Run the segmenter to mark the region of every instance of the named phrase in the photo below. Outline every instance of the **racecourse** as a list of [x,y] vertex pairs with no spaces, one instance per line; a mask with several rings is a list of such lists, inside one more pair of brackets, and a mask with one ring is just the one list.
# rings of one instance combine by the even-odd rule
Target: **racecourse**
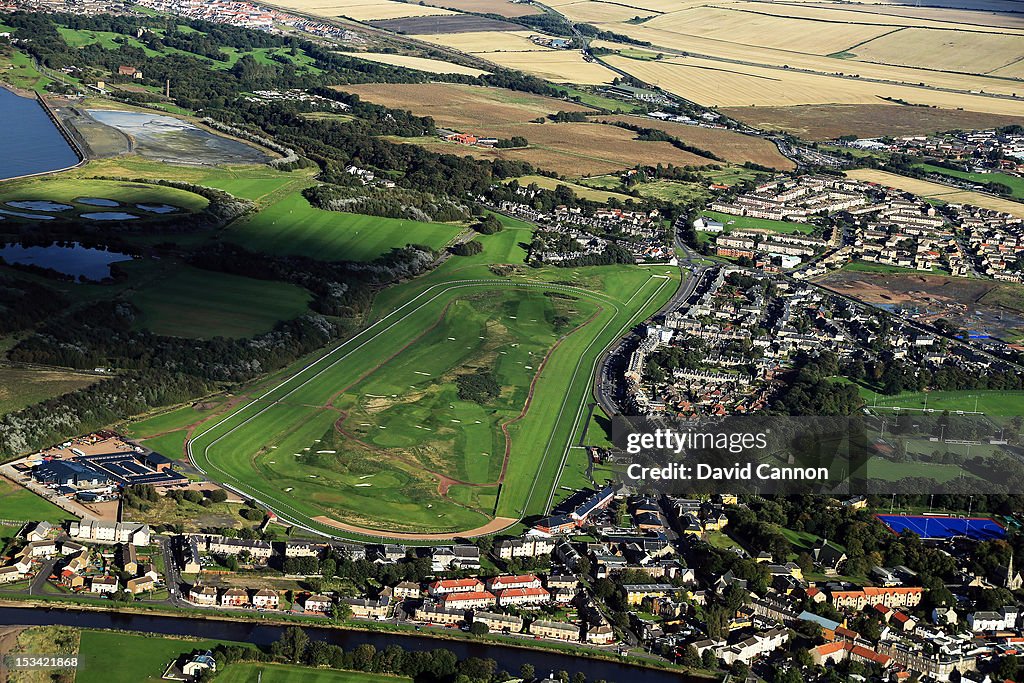
[[[437,540],[495,532],[529,515],[545,513],[571,442],[580,429],[599,353],[633,325],[649,316],[676,290],[677,270],[665,266],[527,270],[508,277],[497,277],[485,264],[514,254],[517,229],[486,238],[487,252],[479,257],[450,260],[432,274],[383,293],[378,304],[381,313],[359,333],[288,374],[230,412],[201,426],[187,447],[192,463],[213,479],[261,502],[285,520],[323,535],[347,538],[402,538],[408,540]],[[332,462],[336,448],[316,445],[343,428],[351,406],[344,398],[347,389],[360,396],[360,382],[393,375],[397,366],[424,368],[407,374],[412,392],[431,384],[424,377],[447,340],[427,333],[443,321],[450,307],[482,295],[515,302],[546,293],[574,298],[587,317],[556,339],[544,361],[509,389],[503,374],[503,391],[522,391],[525,380],[530,387],[519,416],[500,420],[501,434],[492,433],[486,442],[506,443],[504,454],[497,447],[490,457],[501,459],[500,469],[493,461],[472,477],[478,490],[442,478],[436,497],[426,504],[422,482],[415,479],[417,463],[380,460],[370,469],[338,473]],[[405,443],[410,425],[387,435],[421,455],[425,443]],[[394,428],[393,424],[364,419],[356,425]],[[416,428],[436,428],[416,418]],[[401,395],[393,380],[392,398]],[[466,452],[452,454],[453,459],[466,458]],[[498,472],[494,482],[481,482]]]

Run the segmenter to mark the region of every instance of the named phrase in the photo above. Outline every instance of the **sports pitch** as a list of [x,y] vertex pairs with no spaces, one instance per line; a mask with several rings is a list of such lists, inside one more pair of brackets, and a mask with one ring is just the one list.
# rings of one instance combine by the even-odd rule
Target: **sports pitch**
[[897,534],[909,531],[925,539],[943,539],[964,536],[977,540],[993,540],[1005,537],[1005,528],[990,518],[937,517],[931,516],[885,515],[875,515],[888,528]]
[[[676,288],[677,276],[667,268],[622,267],[536,270],[506,278],[494,276],[484,263],[507,252],[518,230],[507,231],[482,239],[488,250],[480,258],[453,259],[429,276],[387,292],[378,303],[379,316],[360,333],[290,373],[233,411],[203,425],[188,446],[193,462],[214,479],[264,503],[284,519],[322,533],[344,537],[403,537],[413,540],[438,540],[469,532],[496,532],[527,515],[546,513],[569,447],[582,424],[597,358],[605,346],[655,310]],[[455,376],[478,367],[490,370],[501,387],[500,396],[482,404],[457,399]]]

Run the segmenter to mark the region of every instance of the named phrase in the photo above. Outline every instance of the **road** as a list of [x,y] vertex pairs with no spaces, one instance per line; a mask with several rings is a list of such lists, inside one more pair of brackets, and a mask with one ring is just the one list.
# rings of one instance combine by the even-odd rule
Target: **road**
[[[594,377],[594,396],[597,403],[609,418],[620,412],[616,395],[619,389],[618,382],[622,375],[618,366],[625,361],[624,353],[632,332],[610,346],[600,357]],[[699,257],[683,242],[677,229],[673,226],[673,241],[677,251],[683,255],[679,258],[680,282],[676,292],[669,301],[658,310],[654,317],[680,308],[692,294],[701,277],[708,267],[697,262]]]

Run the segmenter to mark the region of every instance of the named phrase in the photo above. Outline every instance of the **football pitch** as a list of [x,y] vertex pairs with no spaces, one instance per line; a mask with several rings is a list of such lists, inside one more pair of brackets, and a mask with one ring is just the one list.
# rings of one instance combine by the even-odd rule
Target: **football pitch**
[[1001,417],[1024,415],[1024,391],[979,390],[969,391],[948,391],[908,392],[890,396],[877,393],[860,385],[859,390],[866,407],[880,413],[887,413],[902,410],[913,412],[929,412],[940,413],[947,410],[952,414],[982,414]]
[[[213,478],[266,505],[284,520],[323,534],[352,538],[380,537],[432,540],[495,532],[529,515],[544,514],[573,439],[581,429],[597,359],[606,346],[656,310],[677,289],[678,272],[666,267],[610,267],[570,269],[519,269],[509,276],[498,276],[486,267],[486,254],[480,259],[453,259],[427,277],[388,291],[378,303],[380,313],[360,333],[282,376],[232,411],[200,427],[187,447],[194,464]],[[459,376],[486,372],[501,390],[480,402],[459,396]],[[492,252],[505,253],[516,230],[481,239]]]

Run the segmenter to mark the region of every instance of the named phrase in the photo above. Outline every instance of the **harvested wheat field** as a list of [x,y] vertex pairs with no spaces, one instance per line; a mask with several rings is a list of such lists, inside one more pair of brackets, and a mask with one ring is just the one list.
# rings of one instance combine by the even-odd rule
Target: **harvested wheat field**
[[385,53],[351,52],[343,52],[344,55],[389,65],[403,67],[432,73],[457,74],[472,76],[478,76],[490,73],[484,70],[464,66],[440,60],[413,56]]
[[[881,13],[894,7],[876,5],[868,6],[845,3],[827,4],[778,4],[771,2],[741,2],[728,5],[733,9],[800,19],[865,25],[888,26],[890,30],[902,27],[934,28],[952,30],[960,29],[987,32],[1000,32],[1006,29],[1017,28],[1023,24],[1019,20],[1017,25],[998,22],[994,25],[985,22],[984,18],[1000,16],[976,12],[932,9],[932,13],[913,13],[914,7],[905,7],[906,13]],[[915,8],[921,10],[930,8]]]
[[448,10],[391,0],[319,0],[280,0],[279,6],[312,15],[332,18],[344,16],[359,21],[401,18],[415,16],[450,15],[455,13]]
[[648,28],[648,23],[639,25],[625,24],[601,24],[601,28],[615,31],[654,44],[649,50],[664,48],[683,50],[696,57],[706,56],[730,61],[722,61],[716,66],[727,69],[740,65],[729,63],[732,59],[742,64],[784,67],[809,71],[835,78],[840,74],[855,75],[859,78],[886,82],[893,84],[923,85],[935,88],[967,91],[976,90],[988,93],[1013,94],[1021,90],[1021,82],[1008,79],[1009,73],[1000,73],[1004,78],[997,78],[867,62],[794,52],[789,50],[743,45],[696,36],[685,36],[671,31]]
[[569,83],[585,85],[609,84],[618,74],[597,63],[585,61],[577,50],[549,50],[541,52],[494,52],[480,55],[490,61],[504,67],[518,70],[559,83]]
[[1013,35],[913,28],[907,28],[849,49],[857,60],[899,65],[925,67],[932,69],[984,74],[1024,59],[1024,36],[1018,33]]
[[706,166],[717,162],[677,149],[667,142],[637,142],[634,133],[617,127],[595,123],[525,124],[487,127],[486,133],[503,137],[521,135],[529,141],[529,147],[522,149],[497,149],[448,143],[436,138],[388,138],[395,142],[417,144],[439,153],[447,153],[484,159],[503,159],[527,162],[539,169],[550,171],[569,178],[607,174],[630,168],[641,162],[645,163],[684,166]]
[[594,121],[616,121],[663,131],[691,145],[710,152],[730,162],[740,164],[748,161],[779,170],[790,170],[795,168],[795,163],[781,154],[773,143],[764,139],[722,129],[714,129],[658,120],[642,116],[616,115],[601,115],[594,117]]
[[932,7],[918,7],[906,5],[892,5],[876,4],[871,6],[824,3],[814,3],[805,6],[839,9],[843,11],[857,12],[870,20],[880,19],[886,22],[895,18],[905,18],[918,21],[929,20],[969,27],[1016,28],[1024,30],[1024,16],[1018,13],[1001,13]]
[[646,28],[659,29],[683,35],[693,35],[714,40],[823,55],[834,53],[892,31],[892,27],[826,22],[776,16],[716,7],[698,7],[660,16],[643,23]]
[[1024,217],[1024,204],[975,192],[966,191],[940,184],[873,169],[857,169],[845,172],[848,177],[866,182],[870,182],[910,192],[922,197],[950,203],[967,204],[1004,212],[1020,217]]
[[655,13],[615,3],[597,2],[585,0],[559,6],[557,10],[571,20],[578,22],[596,23],[615,22],[622,22],[630,20],[636,17],[647,18],[655,16]]
[[412,36],[419,40],[440,45],[473,54],[480,54],[501,51],[528,51],[533,52],[554,50],[534,44],[529,38],[531,31],[482,31],[458,33],[420,35]]
[[811,104],[876,104],[884,102],[884,98],[898,99],[913,104],[953,109],[960,107],[970,111],[1024,116],[1024,101],[942,91],[799,72],[781,69],[725,63],[714,60],[689,57],[658,61],[640,61],[617,56],[605,57],[608,63],[646,82],[703,105],[726,107],[749,106],[777,106]]
[[540,9],[530,4],[514,3],[507,0],[423,0],[424,4],[440,7],[482,14],[495,14],[511,18],[534,15],[541,13]]
[[1019,122],[1017,117],[958,110],[909,107],[890,104],[829,104],[782,107],[736,107],[719,109],[721,113],[754,127],[772,131],[783,131],[808,140],[832,140],[844,135],[855,135],[859,137],[919,135],[958,129],[977,129],[1007,126]]
[[427,84],[368,84],[337,86],[336,89],[356,94],[368,101],[394,108],[410,110],[416,115],[433,117],[439,125],[467,132],[475,131],[481,128],[528,122],[532,119],[561,111],[594,113],[593,109],[576,103],[499,88],[456,84],[431,83]]

